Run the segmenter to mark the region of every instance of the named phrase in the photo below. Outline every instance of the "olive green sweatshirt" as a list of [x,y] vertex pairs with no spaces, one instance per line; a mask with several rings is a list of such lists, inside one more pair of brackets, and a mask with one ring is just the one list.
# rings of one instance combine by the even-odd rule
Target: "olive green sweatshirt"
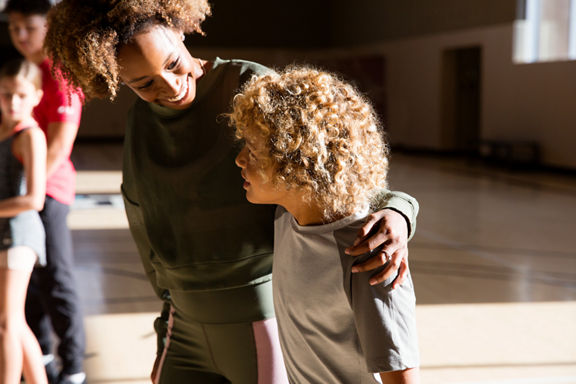
[[[272,265],[274,206],[250,204],[246,199],[240,172],[234,161],[240,148],[223,114],[230,111],[233,96],[250,76],[271,70],[258,64],[244,61],[216,59],[212,67],[197,83],[197,95],[191,107],[185,110],[174,110],[138,100],[130,111],[125,139],[122,188],[131,232],[139,250],[146,272],[159,296],[167,300],[169,290],[200,292],[219,290],[231,291],[235,288],[258,285],[271,279]],[[379,206],[395,209],[406,217],[413,233],[418,209],[418,203],[408,195],[384,191]]]

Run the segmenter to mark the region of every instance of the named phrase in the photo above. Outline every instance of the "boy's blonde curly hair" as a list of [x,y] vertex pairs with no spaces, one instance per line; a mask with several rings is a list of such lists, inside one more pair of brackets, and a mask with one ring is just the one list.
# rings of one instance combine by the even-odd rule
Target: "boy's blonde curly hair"
[[388,151],[380,124],[370,102],[351,85],[328,73],[308,67],[290,67],[283,72],[267,74],[252,78],[235,97],[233,103],[233,112],[229,115],[230,123],[236,127],[236,135],[238,139],[257,137],[262,139],[267,152],[259,155],[275,169],[275,183],[303,190],[307,199],[316,203],[324,209],[325,219],[348,215],[367,205],[377,190],[385,188],[388,168]]
[[202,33],[200,25],[211,12],[207,0],[62,0],[48,12],[48,30],[44,45],[48,55],[53,59],[56,74],[58,71],[76,87],[80,87],[88,98],[97,97],[115,99],[119,86],[119,67],[117,56],[119,48],[130,41],[134,35],[153,25],[160,25],[178,29],[185,33]]

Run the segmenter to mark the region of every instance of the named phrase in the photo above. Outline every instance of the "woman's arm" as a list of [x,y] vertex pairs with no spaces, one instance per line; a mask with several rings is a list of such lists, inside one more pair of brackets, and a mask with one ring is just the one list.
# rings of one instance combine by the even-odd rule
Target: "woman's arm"
[[156,382],[156,377],[158,370],[158,366],[165,347],[169,323],[170,307],[170,296],[168,291],[159,287],[156,280],[156,271],[151,261],[153,256],[153,251],[150,244],[141,210],[137,202],[128,197],[124,184],[121,188],[122,195],[132,237],[137,246],[138,252],[140,256],[145,273],[149,280],[156,295],[162,300],[163,304],[161,312],[154,322],[154,329],[156,334],[157,340],[156,358],[153,365],[150,377],[152,382]]
[[39,211],[43,209],[45,199],[46,183],[46,140],[42,131],[38,128],[29,128],[19,134],[15,139],[13,143],[13,154],[22,161],[26,180],[26,194],[5,199],[0,201],[0,217],[13,217],[24,211],[31,210],[35,210]]

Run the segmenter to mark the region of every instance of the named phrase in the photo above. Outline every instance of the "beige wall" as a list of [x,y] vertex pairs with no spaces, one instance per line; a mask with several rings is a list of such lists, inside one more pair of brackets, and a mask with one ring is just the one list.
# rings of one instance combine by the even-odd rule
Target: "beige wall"
[[388,41],[392,39],[458,30],[468,28],[499,24],[511,22],[515,19],[517,0],[414,0],[406,1],[366,0],[358,0],[352,1],[338,0],[331,3],[332,19],[332,38],[334,43],[341,46],[355,44],[359,42],[369,42]]
[[[387,90],[387,128],[392,144],[410,148],[444,150],[441,124],[442,56],[445,49],[475,46],[482,46],[482,92],[481,137],[487,139],[534,140],[541,144],[543,164],[576,169],[576,152],[573,148],[576,141],[576,62],[564,62],[540,64],[512,64],[512,23],[499,25],[439,34],[433,34],[422,37],[401,39],[350,50],[311,51],[283,50],[247,50],[197,49],[194,53],[200,57],[210,58],[215,56],[251,59],[269,65],[281,65],[295,61],[313,60],[319,57],[356,55],[378,53],[386,56]],[[122,135],[125,115],[132,98],[127,94],[121,94],[121,103],[112,107],[106,102],[87,107],[80,136]]]
[[78,134],[78,137],[82,139],[109,138],[115,138],[119,139],[123,138],[127,113],[136,98],[134,94],[123,86],[117,98],[113,103],[107,100],[95,99],[87,102],[83,109],[82,118]]
[[388,129],[392,143],[416,148],[443,149],[441,139],[441,70],[443,50],[478,45],[482,47],[482,92],[481,137],[487,139],[534,140],[541,144],[543,163],[553,166],[576,168],[576,152],[573,148],[576,141],[576,62],[564,62],[520,65],[512,63],[513,28],[511,24],[502,25],[396,41],[364,49],[382,52],[387,57],[388,105]]

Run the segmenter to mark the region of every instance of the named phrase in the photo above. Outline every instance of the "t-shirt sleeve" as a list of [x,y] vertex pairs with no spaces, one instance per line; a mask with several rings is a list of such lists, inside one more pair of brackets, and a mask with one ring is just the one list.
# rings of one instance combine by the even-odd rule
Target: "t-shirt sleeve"
[[45,111],[48,123],[62,122],[79,124],[82,110],[82,97],[80,92],[74,91],[69,95],[67,91],[59,89],[54,89],[49,98],[47,107]]
[[369,280],[374,271],[369,272],[349,274],[350,289],[347,293],[352,307],[359,340],[369,371],[374,373],[378,372],[397,371],[417,367],[419,363],[419,358],[415,314],[415,297],[411,278],[392,291],[392,283],[397,276],[392,277],[382,283],[371,287]]

